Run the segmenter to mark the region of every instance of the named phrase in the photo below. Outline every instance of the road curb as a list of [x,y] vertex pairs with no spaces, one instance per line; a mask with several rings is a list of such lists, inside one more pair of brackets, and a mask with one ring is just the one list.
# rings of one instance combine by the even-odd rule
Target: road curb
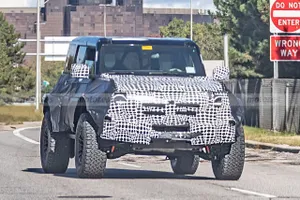
[[268,149],[273,151],[284,152],[295,153],[299,153],[300,151],[300,147],[294,147],[287,145],[278,145],[267,143],[258,142],[250,140],[246,140],[246,147],[250,148],[259,149]]
[[0,124],[0,131],[10,131],[20,128],[30,127],[35,126],[33,127],[37,126],[41,126],[42,121],[41,123],[41,121],[36,121],[34,122],[25,122],[22,124],[18,124],[6,125]]

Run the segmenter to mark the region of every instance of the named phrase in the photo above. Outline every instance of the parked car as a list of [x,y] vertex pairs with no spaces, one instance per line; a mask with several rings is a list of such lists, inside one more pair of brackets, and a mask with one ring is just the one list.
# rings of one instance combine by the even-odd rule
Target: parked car
[[211,161],[214,174],[217,179],[232,180],[238,180],[242,175],[245,157],[245,151],[243,125],[243,107],[240,102],[226,87],[224,81],[229,80],[229,69],[225,67],[216,67],[213,77],[206,77],[199,47],[191,40],[184,38],[129,38],[88,36],[75,38],[70,44],[64,71],[52,91],[44,97],[44,117],[41,129],[40,142],[40,155],[42,168],[47,173],[65,173],[68,168],[70,158],[74,158],[78,177],[85,178],[99,178],[104,177],[107,159],[115,159],[127,154],[148,155],[164,155],[169,159],[172,170],[176,174],[195,174],[198,167],[200,158]]

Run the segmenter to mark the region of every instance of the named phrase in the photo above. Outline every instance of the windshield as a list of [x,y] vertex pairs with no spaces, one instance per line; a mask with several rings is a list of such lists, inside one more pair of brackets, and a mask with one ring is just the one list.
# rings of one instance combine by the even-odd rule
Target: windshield
[[111,44],[106,44],[101,47],[100,54],[100,67],[102,72],[125,73],[141,74],[145,73],[152,74],[167,74],[174,75],[172,74],[183,75],[198,75],[203,76],[205,75],[202,62],[198,53],[196,47],[192,47],[168,45],[145,45]]

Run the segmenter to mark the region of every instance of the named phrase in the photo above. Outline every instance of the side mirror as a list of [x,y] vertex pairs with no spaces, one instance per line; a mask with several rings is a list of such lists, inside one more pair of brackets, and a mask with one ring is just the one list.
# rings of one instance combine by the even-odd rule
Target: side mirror
[[225,81],[229,80],[230,75],[230,71],[228,67],[223,66],[220,66],[216,67],[213,71],[213,79],[216,80],[221,81]]
[[83,64],[73,64],[71,68],[71,76],[74,78],[89,78],[89,67],[87,65]]

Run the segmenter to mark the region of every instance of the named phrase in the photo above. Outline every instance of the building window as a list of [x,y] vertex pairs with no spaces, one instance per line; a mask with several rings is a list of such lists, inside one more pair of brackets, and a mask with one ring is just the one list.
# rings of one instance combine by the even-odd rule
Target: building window
[[116,6],[123,6],[124,5],[124,1],[122,0],[116,0]]

